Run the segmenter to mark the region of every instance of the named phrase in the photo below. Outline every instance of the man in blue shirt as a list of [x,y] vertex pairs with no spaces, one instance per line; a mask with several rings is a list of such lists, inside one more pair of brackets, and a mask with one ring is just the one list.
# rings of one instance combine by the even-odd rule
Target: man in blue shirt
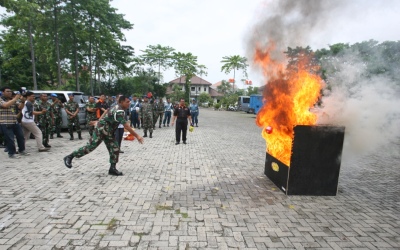
[[199,108],[197,104],[195,99],[192,99],[192,103],[190,105],[189,110],[190,108],[190,112],[192,119],[192,124],[191,124],[193,127],[195,122],[197,128],[198,126],[198,122]]

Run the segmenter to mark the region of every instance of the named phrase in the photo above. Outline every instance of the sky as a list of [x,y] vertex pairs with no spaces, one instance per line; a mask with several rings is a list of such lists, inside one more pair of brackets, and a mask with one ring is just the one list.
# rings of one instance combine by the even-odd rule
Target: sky
[[[211,83],[215,83],[221,80],[226,80],[233,77],[233,72],[227,75],[221,71],[222,57],[236,55],[249,57],[248,79],[252,80],[254,86],[263,86],[263,78],[257,70],[253,70],[251,59],[251,46],[249,46],[249,37],[254,37],[255,27],[259,28],[269,23],[261,23],[276,10],[272,7],[277,0],[260,1],[256,0],[204,0],[200,1],[188,0],[149,0],[145,1],[131,0],[113,0],[110,5],[118,9],[118,13],[124,14],[126,19],[134,24],[134,29],[125,32],[126,38],[126,43],[134,47],[137,55],[149,45],[156,45],[169,46],[180,52],[186,53],[190,52],[198,57],[198,64],[204,64],[208,69],[208,75],[202,77]],[[305,46],[309,45],[314,49],[327,48],[328,45],[338,43],[354,43],[373,39],[379,41],[400,41],[400,30],[397,26],[400,22],[400,1],[392,0],[379,1],[365,0],[354,0],[350,1],[340,0],[332,1],[320,0],[326,4],[319,9],[320,13],[315,16],[316,27],[311,31],[304,31],[305,37],[299,40],[285,41],[281,45],[282,49],[288,46]],[[164,80],[169,81],[177,78],[172,69],[164,73]],[[245,86],[239,81],[244,78],[240,70],[236,75],[236,81],[240,88]],[[300,24],[299,33],[304,28]]]

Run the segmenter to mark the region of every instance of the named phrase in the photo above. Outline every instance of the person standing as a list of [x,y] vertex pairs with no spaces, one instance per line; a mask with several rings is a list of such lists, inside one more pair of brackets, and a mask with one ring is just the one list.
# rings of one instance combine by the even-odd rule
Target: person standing
[[191,116],[192,118],[192,124],[191,124],[193,127],[195,122],[196,126],[197,127],[198,127],[198,123],[199,109],[198,104],[197,104],[195,99],[193,97],[192,102],[189,107]]
[[50,148],[49,142],[49,138],[51,131],[52,126],[54,123],[54,118],[53,114],[51,110],[51,105],[48,101],[48,97],[47,94],[43,93],[40,96],[40,100],[37,101],[34,105],[34,110],[40,112],[43,110],[46,110],[46,112],[37,115],[37,119],[39,124],[39,126],[42,132],[42,143],[46,148]]
[[82,140],[81,134],[81,130],[78,115],[79,109],[79,105],[74,100],[74,96],[72,93],[68,94],[69,98],[68,102],[63,106],[65,106],[65,110],[68,116],[68,129],[70,136],[70,140],[74,140],[73,131],[73,129],[74,125],[75,125],[78,136],[79,139]]
[[168,127],[169,127],[171,116],[171,114],[173,110],[173,104],[171,103],[169,98],[167,98],[167,102],[164,106],[164,113],[165,111],[164,116],[163,125],[165,128],[166,122]]
[[98,122],[92,122],[96,123],[94,132],[87,145],[76,150],[72,153],[64,157],[64,163],[68,168],[72,168],[72,162],[73,158],[80,158],[88,154],[93,151],[104,141],[110,156],[110,162],[109,175],[120,176],[124,174],[116,169],[116,165],[119,159],[119,148],[118,144],[115,139],[115,133],[117,129],[119,124],[123,124],[124,128],[128,130],[133,136],[137,138],[139,143],[143,144],[143,137],[140,137],[130,126],[129,122],[125,120],[125,110],[129,107],[130,103],[129,98],[121,96],[118,101],[118,105],[104,113]]
[[187,108],[185,104],[185,101],[182,97],[179,104],[174,110],[173,120],[171,124],[173,127],[176,120],[176,141],[175,145],[181,144],[180,143],[181,135],[182,133],[182,139],[184,144],[186,144],[186,140],[188,120],[189,118],[190,123],[192,123],[191,116],[189,108]]
[[21,158],[16,155],[17,151],[15,146],[14,137],[16,137],[20,155],[29,155],[29,153],[25,152],[25,140],[23,134],[22,129],[20,125],[17,121],[16,115],[17,109],[17,101],[20,99],[21,95],[17,93],[13,98],[12,96],[13,92],[10,88],[5,86],[1,89],[2,95],[0,98],[0,130],[4,137],[5,143],[9,158]]
[[161,128],[161,124],[163,119],[164,111],[164,105],[162,101],[163,100],[156,100],[154,109],[155,111],[154,127],[155,127],[158,119],[159,119],[159,128]]
[[147,131],[149,130],[150,135],[148,136],[151,138],[152,138],[153,128],[154,125],[153,120],[153,106],[150,102],[149,104],[149,99],[147,95],[144,95],[143,97],[143,101],[140,108],[140,117],[138,118],[142,118],[142,124],[144,131],[144,136],[142,137],[147,137]]
[[104,112],[109,108],[109,106],[106,101],[106,98],[104,94],[100,94],[100,97],[97,103],[96,104],[97,111],[96,112],[97,119],[99,119]]
[[97,120],[96,113],[97,109],[95,100],[93,96],[89,96],[88,102],[86,105],[86,111],[87,117],[86,115],[88,131],[91,138],[94,130],[94,126],[90,123]]
[[54,117],[54,125],[52,131],[50,135],[50,139],[53,139],[54,132],[55,133],[57,134],[57,138],[63,138],[62,134],[61,136],[62,117],[62,108],[64,108],[64,106],[60,99],[58,99],[57,94],[53,93],[49,96],[51,96],[52,102],[51,106],[53,115]]
[[31,133],[34,135],[36,141],[37,147],[39,152],[45,152],[49,150],[49,148],[44,147],[43,142],[43,136],[42,132],[36,124],[35,121],[35,115],[42,115],[46,113],[47,111],[48,110],[44,109],[40,111],[34,111],[34,106],[35,96],[33,92],[28,91],[25,95],[26,99],[24,107],[22,110],[22,120],[21,124],[25,141],[27,141],[28,140]]
[[131,123],[131,127],[137,128],[140,129],[140,121],[139,116],[140,104],[139,100],[138,100],[136,95],[133,95],[133,99],[130,105],[130,111]]

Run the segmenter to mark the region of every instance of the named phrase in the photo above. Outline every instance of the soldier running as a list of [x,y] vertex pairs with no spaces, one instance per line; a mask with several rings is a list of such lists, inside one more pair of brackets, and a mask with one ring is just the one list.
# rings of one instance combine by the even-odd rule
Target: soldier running
[[130,99],[124,96],[121,96],[118,101],[118,105],[111,109],[107,110],[102,116],[98,122],[91,122],[96,124],[94,132],[87,145],[76,150],[71,154],[64,157],[64,162],[67,167],[70,168],[72,167],[72,159],[75,157],[79,158],[93,151],[104,141],[109,153],[110,157],[110,164],[109,175],[120,176],[124,174],[116,169],[116,164],[119,158],[119,146],[115,139],[115,132],[119,124],[123,124],[124,128],[130,132],[133,136],[137,138],[139,143],[143,144],[143,137],[139,136],[130,126],[129,122],[125,120],[125,110],[130,106]]

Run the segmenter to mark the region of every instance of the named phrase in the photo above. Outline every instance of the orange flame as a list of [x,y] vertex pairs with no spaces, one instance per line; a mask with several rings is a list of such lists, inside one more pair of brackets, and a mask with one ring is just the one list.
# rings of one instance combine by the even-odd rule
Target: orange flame
[[[297,125],[315,125],[317,120],[317,116],[308,110],[318,101],[322,85],[322,81],[320,77],[312,72],[316,69],[311,66],[309,58],[305,56],[300,58],[296,63],[286,70],[283,63],[274,60],[270,57],[274,47],[273,44],[264,52],[257,48],[254,57],[254,61],[262,67],[265,75],[268,79],[264,90],[264,98],[266,102],[259,112],[256,119],[257,125],[263,128],[262,135],[266,141],[267,147],[267,152],[288,166],[290,166],[290,162],[293,137],[294,137],[293,128]],[[269,126],[273,128],[272,132],[265,130]]]

